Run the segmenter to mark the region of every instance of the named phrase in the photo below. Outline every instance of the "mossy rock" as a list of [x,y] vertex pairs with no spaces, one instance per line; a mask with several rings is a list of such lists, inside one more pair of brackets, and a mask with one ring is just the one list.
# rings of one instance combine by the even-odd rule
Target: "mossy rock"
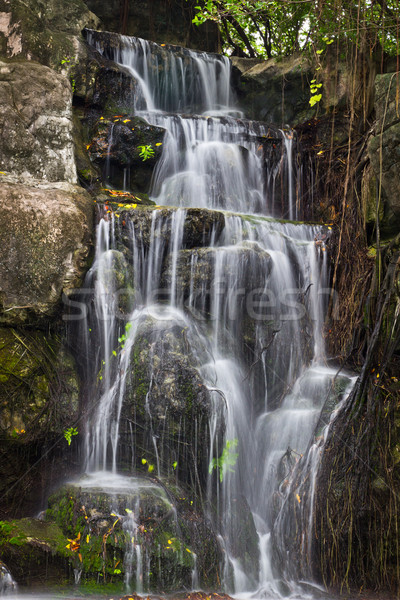
[[61,68],[61,60],[68,58],[74,61],[77,53],[77,39],[80,35],[81,30],[86,26],[96,27],[99,23],[97,17],[89,11],[83,0],[51,0],[45,3],[38,0],[31,0],[28,5],[20,0],[13,0],[9,2],[1,0],[0,7],[9,23],[9,35],[6,41],[6,51],[8,56],[19,56],[33,60],[54,68]]
[[20,514],[28,510],[37,511],[47,488],[66,473],[75,467],[77,443],[66,453],[67,445],[62,432],[72,425],[78,417],[80,384],[73,360],[56,336],[50,336],[38,331],[34,331],[0,328],[0,466],[2,474],[0,481],[0,495],[7,506],[8,514]]
[[[139,326],[131,352],[130,371],[127,380],[120,429],[121,460],[132,461],[129,423],[135,423],[135,459],[138,469],[142,459],[159,467],[162,474],[171,476],[200,495],[207,478],[210,440],[209,419],[214,408],[212,398],[198,370],[199,365],[210,360],[206,345],[193,347],[193,333],[186,323],[171,313],[167,321],[160,313],[145,317]],[[223,436],[222,420],[217,427],[217,437]],[[158,456],[155,455],[154,444],[158,447]]]
[[58,526],[54,523],[50,523],[37,519],[25,518],[20,520],[6,521],[0,521],[0,555],[6,564],[11,565],[11,572],[14,579],[19,585],[33,587],[48,584],[58,585],[69,582],[68,553],[66,548],[68,541]]
[[[57,522],[71,542],[68,551],[72,562],[77,562],[82,570],[82,582],[97,580],[100,572],[103,578],[103,583],[121,581],[129,575],[131,585],[137,588],[143,586],[145,590],[167,591],[190,586],[195,557],[205,585],[215,585],[219,574],[220,549],[216,540],[201,516],[192,509],[188,503],[178,499],[170,492],[165,484],[151,478],[110,475],[102,473],[97,478],[95,474],[85,476],[74,485],[64,486],[50,497],[46,518]],[[135,581],[137,572],[142,572],[143,581]],[[184,492],[176,490],[182,500]],[[141,561],[138,568],[137,560]]]

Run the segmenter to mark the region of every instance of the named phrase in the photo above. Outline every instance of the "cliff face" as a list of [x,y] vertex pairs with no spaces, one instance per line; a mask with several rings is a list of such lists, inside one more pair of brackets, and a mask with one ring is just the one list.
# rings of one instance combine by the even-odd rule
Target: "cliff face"
[[[136,92],[135,82],[128,72],[87,46],[81,32],[84,27],[109,29],[157,41],[214,51],[219,47],[214,27],[198,30],[191,25],[191,5],[185,2],[143,1],[133,3],[53,0],[44,4],[33,0],[27,6],[18,0],[0,0],[0,123],[3,133],[0,145],[0,239],[2,250],[0,270],[0,465],[5,475],[0,484],[0,516],[12,517],[35,512],[54,483],[79,469],[76,444],[69,448],[63,435],[76,420],[85,392],[81,383],[82,365],[74,365],[64,327],[65,305],[74,303],[73,293],[84,281],[93,253],[95,203],[118,200],[100,185],[103,179],[121,189],[128,168],[131,173],[131,192],[122,199],[126,205],[152,206],[146,192],[166,133],[131,114],[130,103]],[[399,321],[400,121],[397,109],[396,76],[392,73],[375,76],[375,66],[369,63],[360,67],[357,81],[367,79],[365,102],[351,92],[354,73],[341,64],[336,71],[328,63],[322,76],[325,91],[318,109],[310,109],[309,100],[313,66],[300,56],[282,61],[252,62],[235,60],[236,92],[249,117],[295,127],[307,163],[316,175],[305,194],[305,218],[327,223],[332,227],[332,271],[341,304],[326,333],[333,354],[363,369],[361,383],[334,428],[325,454],[317,501],[315,532],[320,536],[313,570],[329,584],[374,585],[387,586],[396,575],[398,514],[396,500],[399,487]],[[175,331],[170,341],[180,373],[178,400],[187,396],[186,379],[191,378],[199,388],[189,394],[203,402],[203,391],[184,355],[185,338]],[[363,553],[368,541],[365,535],[380,518],[375,538],[379,551]],[[192,215],[191,234],[200,238],[209,217]],[[165,374],[159,382],[159,405],[170,400],[166,392],[171,383]],[[146,350],[138,348],[137,363],[148,378]],[[143,161],[138,149],[150,146],[156,149],[148,161]],[[132,381],[133,405],[141,382]],[[184,280],[184,255],[177,274]],[[378,508],[387,502],[391,507],[388,515]],[[254,333],[244,332],[245,341],[251,344]],[[124,247],[119,258],[122,265],[128,252]],[[328,548],[337,547],[335,556]]]

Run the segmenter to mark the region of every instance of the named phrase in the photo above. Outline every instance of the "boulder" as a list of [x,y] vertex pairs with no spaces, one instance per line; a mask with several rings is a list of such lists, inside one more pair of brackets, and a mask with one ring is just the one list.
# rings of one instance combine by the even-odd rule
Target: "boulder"
[[85,27],[97,27],[99,23],[98,18],[88,10],[83,0],[51,0],[44,2],[40,0],[31,0],[28,4],[21,0],[0,0],[0,46],[2,56],[23,58],[39,62],[55,69],[60,69],[63,61],[74,62],[79,48],[79,38],[81,30]]
[[[214,400],[198,370],[201,365],[211,360],[205,340],[197,339],[197,345],[194,349],[194,325],[174,309],[169,313],[167,308],[151,308],[139,327],[131,353],[130,366],[122,409],[122,419],[120,441],[121,451],[120,456],[130,460],[131,429],[130,422],[135,424],[135,459],[139,467],[142,459],[159,468],[161,473],[175,476],[182,484],[201,494],[206,482],[209,463],[210,433],[209,422],[214,410],[221,410],[223,401],[221,397]],[[221,421],[217,427],[217,437],[223,433]]]
[[0,102],[2,109],[0,116],[0,127],[2,131],[2,142],[0,146],[0,167],[2,171],[44,180],[49,182],[62,181],[76,183],[76,172],[72,134],[71,89],[68,79],[49,68],[32,62],[0,61]]
[[61,304],[61,297],[63,293],[67,295],[80,285],[88,265],[88,258],[92,242],[93,203],[89,195],[80,188],[68,185],[37,184],[37,187],[23,185],[6,177],[2,177],[6,182],[0,183],[0,243],[3,250],[3,257],[0,267],[0,322],[4,324],[42,324],[55,315]]
[[7,575],[4,563],[0,562],[0,593],[2,589],[2,581],[6,584],[5,593],[11,593],[17,589],[17,584],[29,587],[31,589],[46,584],[55,585],[66,584],[68,580],[67,560],[68,552],[66,548],[68,541],[58,526],[53,523],[47,523],[41,520],[30,518],[26,518],[18,520],[1,522],[0,539],[0,552],[5,561],[12,566],[12,572],[13,578],[10,585],[10,574]]
[[96,478],[96,474],[83,477],[72,485],[63,486],[49,498],[49,507],[46,514],[46,519],[57,524],[71,541],[68,550],[70,564],[83,571],[81,581],[98,581],[99,575],[104,583],[125,581],[134,588],[160,592],[192,587],[193,572],[195,568],[203,587],[216,586],[220,575],[221,551],[215,535],[200,514],[196,511],[184,490],[166,481],[160,481],[153,477],[108,475],[104,473]]

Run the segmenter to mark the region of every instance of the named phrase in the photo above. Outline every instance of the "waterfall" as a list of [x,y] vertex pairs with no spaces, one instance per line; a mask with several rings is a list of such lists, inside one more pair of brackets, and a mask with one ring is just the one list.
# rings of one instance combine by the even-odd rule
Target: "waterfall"
[[[86,471],[117,472],[138,464],[141,451],[153,455],[156,475],[175,475],[204,495],[205,510],[219,534],[224,550],[224,588],[232,592],[257,591],[273,598],[298,589],[295,578],[311,577],[311,570],[292,568],[285,558],[293,496],[302,510],[304,563],[311,559],[314,486],[324,429],[334,405],[348,394],[353,379],[342,374],[340,392],[335,390],[335,371],[325,366],[323,326],[329,293],[328,262],[324,245],[316,243],[325,227],[275,221],[271,215],[297,220],[300,213],[299,182],[293,159],[293,134],[245,119],[236,106],[230,83],[230,64],[226,58],[187,50],[166,48],[144,40],[119,36],[111,50],[99,41],[97,32],[88,32],[88,41],[106,56],[128,69],[139,85],[134,113],[168,131],[149,194],[158,207],[124,211],[124,218],[103,216],[98,224],[96,257],[87,282],[93,291],[84,328],[90,367],[89,417],[86,438]],[[189,423],[180,404],[180,389],[187,389],[187,403],[192,392],[184,373],[190,373],[204,402],[203,414],[195,406]],[[141,545],[133,544],[128,554],[128,582],[137,572],[136,590],[143,589]],[[143,397],[142,429],[124,422],[126,398]],[[269,161],[266,142],[282,148],[278,159]],[[170,425],[165,415],[181,410],[179,427]],[[192,582],[198,586],[197,560],[193,561]],[[127,530],[133,539],[137,525],[133,516]],[[286,198],[277,203],[277,185]]]

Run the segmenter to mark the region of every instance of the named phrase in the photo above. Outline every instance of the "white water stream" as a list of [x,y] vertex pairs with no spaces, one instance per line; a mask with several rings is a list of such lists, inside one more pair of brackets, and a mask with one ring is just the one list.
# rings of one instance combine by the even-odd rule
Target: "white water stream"
[[[180,55],[143,40],[122,37],[111,58],[130,70],[140,87],[135,112],[154,125],[164,127],[168,132],[153,180],[151,195],[158,205],[180,207],[169,211],[152,210],[149,248],[144,251],[141,236],[134,223],[129,223],[134,265],[126,267],[134,281],[135,300],[124,339],[113,361],[118,333],[116,290],[111,274],[116,231],[113,220],[99,223],[96,259],[91,273],[95,281],[95,302],[100,340],[97,363],[101,366],[102,394],[86,437],[86,469],[118,471],[120,416],[132,352],[143,324],[151,320],[162,337],[174,324],[184,331],[199,374],[214,400],[215,411],[210,418],[209,472],[207,487],[209,514],[222,538],[225,552],[224,585],[227,591],[274,598],[286,595],[305,597],[304,588],[294,581],[290,564],[285,563],[284,530],[292,492],[291,473],[305,452],[304,467],[308,472],[307,498],[298,496],[304,507],[303,522],[307,523],[301,546],[304,578],[312,548],[314,487],[323,437],[322,425],[319,440],[313,437],[323,408],[335,385],[335,371],[326,367],[322,329],[328,297],[328,269],[325,248],[314,243],[321,227],[276,222],[266,217],[275,205],[273,192],[278,175],[287,178],[287,211],[282,217],[296,218],[298,214],[297,182],[292,163],[292,133],[282,132],[282,158],[276,165],[265,164],[260,148],[260,138],[268,138],[268,127],[244,120],[236,108],[230,86],[230,64],[226,58],[184,50]],[[225,210],[222,234],[215,224],[202,247],[187,249],[185,243],[189,207]],[[255,555],[247,556],[237,538],[240,520],[253,523]],[[140,549],[132,547],[138,577],[143,580]],[[352,378],[341,375],[342,399],[352,386]],[[159,473],[162,441],[152,435]],[[216,431],[222,418],[225,430],[222,448]],[[227,460],[214,469],[224,450]],[[168,301],[160,302],[160,287]],[[193,572],[193,585],[198,583],[198,574]],[[88,40],[95,45],[94,33]]]

